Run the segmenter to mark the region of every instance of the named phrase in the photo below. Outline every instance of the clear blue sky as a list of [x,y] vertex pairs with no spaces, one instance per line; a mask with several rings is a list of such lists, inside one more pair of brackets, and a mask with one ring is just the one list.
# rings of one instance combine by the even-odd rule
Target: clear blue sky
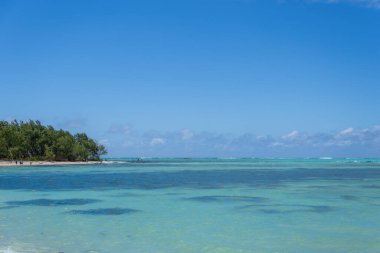
[[44,123],[67,129],[73,132],[85,131],[106,145],[112,156],[136,155],[165,156],[374,156],[380,155],[380,65],[380,1],[345,1],[259,0],[91,1],[5,1],[0,1],[0,119],[39,119]]

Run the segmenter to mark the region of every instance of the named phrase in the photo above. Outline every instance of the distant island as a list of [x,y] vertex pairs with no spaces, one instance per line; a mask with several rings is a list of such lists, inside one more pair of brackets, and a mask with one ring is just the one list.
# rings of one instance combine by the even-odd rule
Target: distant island
[[34,161],[62,161],[76,162],[91,161],[100,161],[100,156],[107,154],[106,148],[87,136],[85,133],[78,133],[74,135],[67,131],[61,129],[57,130],[50,126],[45,126],[39,121],[30,120],[26,122],[16,120],[11,122],[5,121],[0,121],[0,160],[23,161],[23,160]]

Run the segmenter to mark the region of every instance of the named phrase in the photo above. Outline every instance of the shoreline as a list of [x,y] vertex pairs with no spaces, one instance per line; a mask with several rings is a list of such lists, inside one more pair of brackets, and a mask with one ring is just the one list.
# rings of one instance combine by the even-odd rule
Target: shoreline
[[110,164],[115,163],[112,161],[86,161],[88,162],[82,161],[76,161],[72,162],[68,161],[23,161],[23,164],[16,164],[15,161],[0,161],[0,167],[21,167],[40,166],[52,166],[71,165],[84,165],[103,164]]

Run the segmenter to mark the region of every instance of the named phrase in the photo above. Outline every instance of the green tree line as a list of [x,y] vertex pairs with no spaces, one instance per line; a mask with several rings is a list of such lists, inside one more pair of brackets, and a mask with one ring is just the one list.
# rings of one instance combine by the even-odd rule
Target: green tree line
[[0,159],[17,160],[38,160],[61,161],[77,161],[100,160],[100,156],[107,154],[105,147],[96,143],[96,141],[90,138],[84,133],[78,133],[74,135],[67,131],[54,129],[52,126],[44,126],[38,121],[30,120],[26,122],[16,120],[11,122],[5,121],[0,121]]

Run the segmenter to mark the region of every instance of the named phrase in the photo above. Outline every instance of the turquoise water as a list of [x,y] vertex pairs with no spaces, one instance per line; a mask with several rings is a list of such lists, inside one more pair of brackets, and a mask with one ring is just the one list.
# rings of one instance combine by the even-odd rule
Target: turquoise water
[[241,252],[276,253],[321,253],[380,252],[380,160],[372,159],[144,159],[143,163],[130,159],[115,159],[123,163],[96,165],[74,166],[0,168],[0,252],[111,253],[192,253],[196,252],[219,253]]

